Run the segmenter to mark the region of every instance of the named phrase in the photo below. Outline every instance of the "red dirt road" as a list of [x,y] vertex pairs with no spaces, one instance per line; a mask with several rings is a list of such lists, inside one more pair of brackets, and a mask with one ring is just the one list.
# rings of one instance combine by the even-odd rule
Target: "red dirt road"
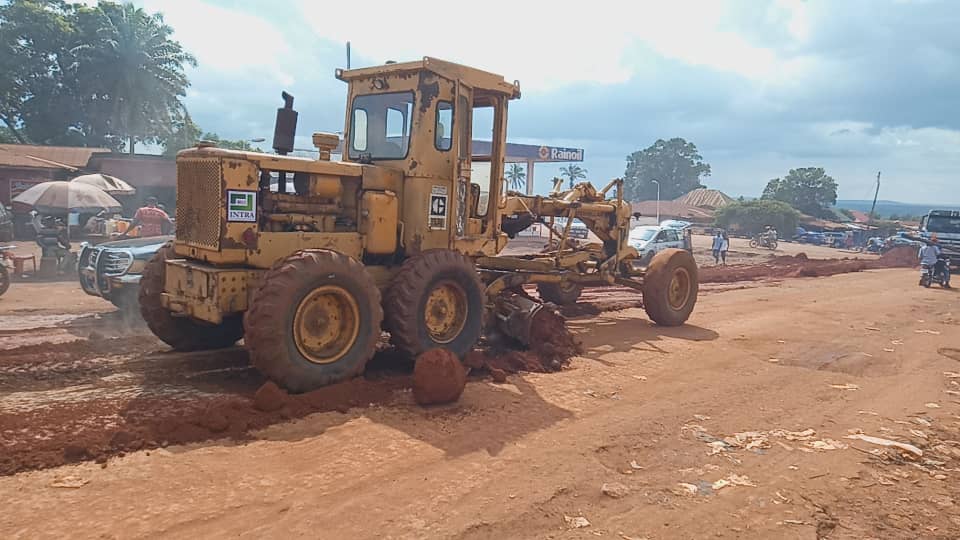
[[[430,408],[416,407],[407,385],[389,386],[407,376],[384,369],[357,383],[387,390],[380,396],[342,412],[331,410],[255,431],[251,440],[226,439],[131,453],[101,465],[90,462],[0,478],[5,509],[0,518],[1,537],[226,537],[433,538],[957,538],[960,530],[960,294],[916,287],[915,271],[873,270],[824,278],[793,279],[704,295],[688,326],[670,329],[652,326],[638,308],[570,320],[586,351],[559,373],[510,375],[505,384],[472,379],[458,403]],[[251,395],[261,382],[235,354],[180,355],[156,354],[157,344],[121,334],[106,352],[92,342],[69,351],[44,346],[21,351],[11,366],[9,350],[0,354],[0,409],[9,413],[55,408],[96,396],[143,402],[159,415],[178,410],[177,395]],[[858,433],[913,444],[924,454],[914,458],[849,436]],[[82,363],[58,366],[58,358],[79,359]]]

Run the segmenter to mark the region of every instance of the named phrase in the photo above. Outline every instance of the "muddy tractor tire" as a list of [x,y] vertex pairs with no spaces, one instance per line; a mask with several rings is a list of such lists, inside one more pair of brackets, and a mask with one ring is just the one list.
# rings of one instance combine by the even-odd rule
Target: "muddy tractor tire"
[[390,333],[392,343],[401,351],[413,357],[433,348],[444,348],[461,357],[471,350],[481,336],[485,306],[483,287],[472,260],[459,252],[443,249],[425,251],[405,261],[391,283],[385,296],[385,329]]
[[562,306],[575,304],[579,298],[582,292],[582,286],[578,284],[569,282],[564,284],[550,283],[543,283],[536,285],[540,298],[546,302],[550,302]]
[[383,315],[379,290],[363,264],[349,256],[330,250],[305,250],[293,254],[275,264],[264,276],[260,288],[255,292],[244,318],[245,342],[252,364],[273,381],[291,392],[300,393],[352,378],[362,373],[368,361],[373,357],[380,334]]
[[679,249],[669,249],[656,253],[646,271],[643,288],[643,302],[646,313],[657,324],[663,326],[678,326],[684,324],[694,309],[698,292],[698,270],[695,260],[689,252]]
[[141,277],[139,293],[139,307],[140,313],[150,330],[160,339],[177,351],[192,351],[217,349],[232,346],[244,335],[240,317],[230,317],[218,325],[206,324],[183,317],[175,317],[160,303],[164,287],[165,261],[175,257],[172,245],[168,243],[161,248],[146,265]]

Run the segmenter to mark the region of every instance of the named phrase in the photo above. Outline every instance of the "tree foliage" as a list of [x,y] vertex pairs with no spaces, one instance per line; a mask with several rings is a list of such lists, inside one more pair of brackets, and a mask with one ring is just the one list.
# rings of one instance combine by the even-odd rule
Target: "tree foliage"
[[506,172],[506,178],[510,189],[518,191],[524,187],[526,182],[526,173],[520,165],[516,163],[512,163]]
[[792,235],[795,230],[800,216],[799,212],[787,204],[779,201],[759,199],[761,200],[736,201],[720,208],[715,215],[716,226],[726,229],[734,229],[750,234],[761,232],[766,225],[772,225],[783,235]]
[[654,200],[657,195],[657,185],[654,180],[660,183],[660,198],[664,200],[675,199],[697,188],[704,187],[701,180],[711,174],[710,165],[705,162],[694,144],[681,138],[674,138],[667,140],[659,139],[647,149],[637,151],[627,156],[627,164],[624,176],[624,194],[627,201]]
[[573,187],[577,182],[578,180],[587,178],[586,177],[587,170],[575,164],[571,164],[560,168],[561,177],[568,179],[569,189],[573,189]]
[[829,208],[837,202],[837,183],[833,178],[826,174],[823,168],[815,167],[790,169],[790,171],[783,179],[777,178],[770,180],[763,191],[762,198],[785,202],[800,211],[806,214],[819,217],[830,217],[832,213]]
[[0,6],[0,73],[0,119],[18,141],[46,144],[102,146],[133,151],[137,143],[157,141],[170,135],[183,116],[182,99],[189,84],[185,72],[186,66],[196,65],[195,59],[171,38],[173,30],[165,24],[160,14],[151,14],[132,5],[103,1],[92,7],[58,0],[12,0]]

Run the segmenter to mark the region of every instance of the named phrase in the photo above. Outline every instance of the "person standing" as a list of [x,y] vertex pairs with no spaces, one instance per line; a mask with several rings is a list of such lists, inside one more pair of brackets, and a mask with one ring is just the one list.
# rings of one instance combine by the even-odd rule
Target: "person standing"
[[712,240],[712,253],[715,259],[715,264],[719,266],[720,260],[721,247],[723,240],[723,236],[722,231],[718,230],[715,236]]
[[157,198],[152,196],[146,199],[146,206],[139,208],[135,214],[133,220],[125,233],[120,238],[124,238],[128,236],[130,231],[139,225],[141,228],[139,237],[146,237],[157,236],[164,235],[165,229],[169,230],[174,225],[165,211],[157,207]]
[[726,260],[727,252],[729,248],[729,238],[726,232],[723,232],[721,241],[720,246],[720,253],[723,266],[726,265]]

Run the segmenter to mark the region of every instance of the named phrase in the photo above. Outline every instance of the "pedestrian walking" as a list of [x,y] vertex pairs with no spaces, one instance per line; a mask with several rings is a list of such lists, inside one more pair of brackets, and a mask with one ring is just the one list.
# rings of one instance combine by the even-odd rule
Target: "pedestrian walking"
[[720,254],[723,265],[726,265],[727,252],[729,248],[729,238],[726,232],[723,232],[721,241],[720,246]]
[[715,264],[720,265],[720,260],[721,247],[723,240],[723,235],[722,231],[718,230],[715,236],[712,241],[712,253],[715,259]]

